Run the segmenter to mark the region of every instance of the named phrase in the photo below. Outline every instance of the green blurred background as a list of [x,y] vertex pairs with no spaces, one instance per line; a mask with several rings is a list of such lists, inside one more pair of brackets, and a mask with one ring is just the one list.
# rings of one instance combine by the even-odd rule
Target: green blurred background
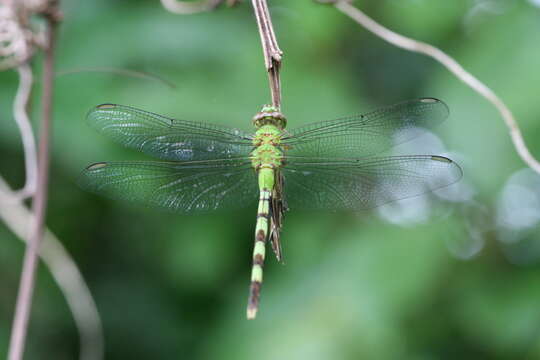
[[[64,0],[65,15],[58,47],[57,71],[96,67],[114,67],[153,73],[177,85],[172,89],[158,81],[125,77],[109,73],[84,72],[57,77],[48,225],[75,258],[96,300],[105,329],[107,359],[521,359],[540,359],[540,178],[527,169],[516,154],[502,120],[496,110],[431,59],[397,49],[370,34],[331,7],[304,0],[270,0],[270,6],[280,46],[285,53],[282,75],[283,107],[290,127],[364,111],[414,97],[427,96],[444,99],[452,109],[450,119],[413,148],[449,155],[461,163],[466,174],[461,183],[444,192],[357,214],[288,212],[283,235],[285,266],[268,257],[261,307],[257,321],[244,320],[255,222],[255,206],[239,212],[195,217],[173,215],[104,199],[81,191],[74,181],[83,167],[98,160],[145,159],[145,155],[127,150],[91,130],[84,122],[85,113],[94,105],[112,101],[183,119],[213,122],[248,130],[259,107],[270,99],[256,24],[248,1],[236,8],[189,16],[169,14],[154,0]],[[392,29],[441,47],[493,88],[514,111],[532,153],[540,157],[540,3],[532,0],[366,0],[357,2],[366,12]],[[40,266],[25,359],[77,359],[78,333],[64,298],[47,269]],[[24,183],[23,153],[10,109],[17,84],[16,71],[0,72],[0,173],[14,187]],[[23,253],[22,243],[0,223],[0,358],[6,354]],[[34,119],[39,108],[39,89],[35,94]]]

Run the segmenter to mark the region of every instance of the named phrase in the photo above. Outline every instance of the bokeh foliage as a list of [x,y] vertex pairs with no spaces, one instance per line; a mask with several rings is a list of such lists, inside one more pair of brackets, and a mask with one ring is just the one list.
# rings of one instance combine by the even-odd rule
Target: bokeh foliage
[[[394,225],[368,213],[348,214],[288,212],[283,235],[286,266],[268,259],[259,318],[251,323],[244,319],[255,216],[254,207],[235,213],[192,217],[171,215],[111,201],[82,192],[73,182],[84,165],[99,160],[144,159],[143,155],[122,148],[93,131],[83,122],[86,111],[100,102],[127,104],[174,117],[251,129],[250,118],[269,97],[259,40],[249,2],[237,8],[190,16],[170,15],[156,1],[66,0],[58,53],[58,71],[92,67],[118,67],[156,74],[177,86],[172,89],[157,81],[124,77],[109,73],[84,72],[57,77],[53,151],[48,226],[58,235],[80,266],[98,303],[106,331],[107,359],[435,359],[482,358],[499,359],[540,358],[540,280],[539,231],[532,228],[522,246],[501,242],[495,223],[499,196],[509,177],[524,166],[516,154],[497,111],[429,58],[396,49],[371,35],[332,8],[304,0],[270,0],[270,4],[280,45],[285,52],[283,72],[283,108],[291,127],[350,114],[414,97],[429,96],[444,99],[453,111],[450,119],[436,131],[451,152],[458,155],[485,223],[478,232],[482,246],[470,257],[457,256],[449,244],[470,242],[470,227],[479,226],[464,204],[414,223]],[[463,65],[494,88],[515,112],[533,154],[540,154],[540,102],[538,98],[540,79],[540,8],[527,1],[464,0],[444,1],[383,0],[358,2],[370,15],[399,32],[430,42],[456,57]],[[76,359],[77,333],[64,299],[45,268],[40,267],[26,359]],[[0,173],[14,186],[23,182],[23,156],[10,109],[17,83],[15,72],[0,73]],[[23,251],[22,244],[0,223],[0,358],[6,351]],[[37,90],[33,110],[37,119],[40,98]]]

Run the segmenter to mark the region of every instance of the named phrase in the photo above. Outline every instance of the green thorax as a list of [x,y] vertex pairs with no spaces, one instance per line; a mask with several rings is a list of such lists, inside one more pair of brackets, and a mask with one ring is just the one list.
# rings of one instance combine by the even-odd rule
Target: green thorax
[[262,110],[254,117],[253,121],[254,125],[258,128],[253,139],[253,144],[255,148],[251,154],[252,163],[254,168],[258,170],[262,168],[273,169],[279,168],[282,164],[283,154],[279,147],[283,130],[286,125],[286,119],[276,108],[269,106],[264,106]]

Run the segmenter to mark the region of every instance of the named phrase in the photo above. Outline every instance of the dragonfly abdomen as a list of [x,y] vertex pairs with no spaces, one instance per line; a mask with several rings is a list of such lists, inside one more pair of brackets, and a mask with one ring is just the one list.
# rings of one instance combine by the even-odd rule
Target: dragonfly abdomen
[[[255,233],[255,242],[253,254],[253,262],[249,297],[248,301],[247,314],[247,319],[254,319],[258,309],[260,295],[260,291],[263,279],[263,268],[266,250],[265,250],[269,227],[271,190],[273,185],[273,170],[264,168],[259,171],[259,178],[261,186]],[[271,187],[265,187],[269,185]]]

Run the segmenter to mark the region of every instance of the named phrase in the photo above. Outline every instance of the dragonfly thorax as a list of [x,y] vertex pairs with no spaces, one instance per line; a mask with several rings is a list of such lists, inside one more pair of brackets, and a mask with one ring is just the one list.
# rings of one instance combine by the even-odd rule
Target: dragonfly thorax
[[253,139],[253,144],[255,147],[251,154],[252,164],[256,169],[265,168],[276,168],[280,166],[283,157],[283,153],[279,148],[281,132],[275,125],[265,125],[257,130]]

